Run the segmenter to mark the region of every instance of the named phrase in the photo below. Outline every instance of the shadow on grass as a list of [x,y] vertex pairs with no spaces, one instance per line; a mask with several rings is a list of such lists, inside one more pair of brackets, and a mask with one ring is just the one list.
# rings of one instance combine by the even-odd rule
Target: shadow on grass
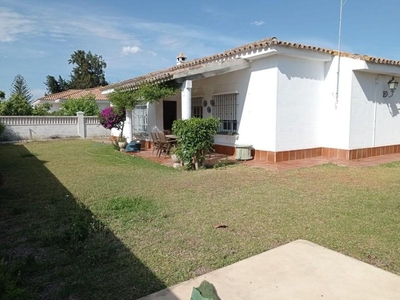
[[0,174],[3,179],[0,183],[0,298],[11,299],[135,299],[167,287],[143,263],[133,255],[115,235],[84,206],[76,201],[73,196],[45,166],[45,162],[40,160],[23,146],[24,145],[0,145]]

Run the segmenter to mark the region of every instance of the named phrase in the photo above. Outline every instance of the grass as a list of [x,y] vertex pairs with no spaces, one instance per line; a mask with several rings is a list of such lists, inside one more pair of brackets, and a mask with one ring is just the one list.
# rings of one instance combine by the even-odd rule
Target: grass
[[[84,140],[57,141],[0,146],[0,170],[5,180],[0,192],[0,297],[14,299],[135,299],[192,277],[235,262],[297,239],[306,239],[400,275],[400,247],[398,241],[400,226],[400,200],[398,196],[400,163],[362,169],[327,165],[277,173],[239,165],[193,172],[179,171],[141,159],[123,155],[105,144]],[[214,229],[213,224],[227,224],[226,228]]]

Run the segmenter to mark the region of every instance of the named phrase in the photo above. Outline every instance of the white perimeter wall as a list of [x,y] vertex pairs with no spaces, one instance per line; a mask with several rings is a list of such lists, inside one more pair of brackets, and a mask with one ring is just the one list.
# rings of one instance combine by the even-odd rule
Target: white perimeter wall
[[[0,139],[9,141],[16,140],[27,140],[42,139],[55,138],[78,137],[80,133],[78,131],[79,124],[78,121],[78,117],[72,117],[36,116],[28,116],[26,117],[17,116],[13,117],[0,117],[0,121],[6,125],[5,132],[1,135]],[[100,125],[97,117],[84,117],[84,133],[81,133],[83,137],[93,138],[94,137],[106,137],[110,136],[110,130],[106,129]]]

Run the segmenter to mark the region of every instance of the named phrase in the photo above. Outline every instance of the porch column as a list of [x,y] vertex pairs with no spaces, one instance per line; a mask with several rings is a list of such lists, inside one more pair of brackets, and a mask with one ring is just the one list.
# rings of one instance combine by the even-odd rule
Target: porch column
[[126,119],[124,127],[124,135],[126,138],[128,143],[130,143],[132,140],[132,109],[126,109]]
[[182,119],[190,119],[191,117],[191,96],[192,82],[191,80],[187,80],[183,82],[181,90],[181,99],[182,115]]

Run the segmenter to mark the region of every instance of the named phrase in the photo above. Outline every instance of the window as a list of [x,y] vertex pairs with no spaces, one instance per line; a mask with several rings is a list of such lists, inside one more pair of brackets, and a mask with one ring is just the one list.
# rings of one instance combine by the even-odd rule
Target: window
[[192,98],[192,117],[197,118],[203,118],[203,110],[202,101],[202,97],[195,97],[197,98]]
[[147,105],[137,105],[133,111],[133,121],[132,119],[133,125],[133,129],[135,134],[140,134],[147,133],[148,121],[148,110]]
[[220,128],[219,129],[219,133],[235,133],[237,130],[237,94],[235,93],[230,94],[214,95],[212,99],[214,103],[213,112],[213,116],[221,120]]

